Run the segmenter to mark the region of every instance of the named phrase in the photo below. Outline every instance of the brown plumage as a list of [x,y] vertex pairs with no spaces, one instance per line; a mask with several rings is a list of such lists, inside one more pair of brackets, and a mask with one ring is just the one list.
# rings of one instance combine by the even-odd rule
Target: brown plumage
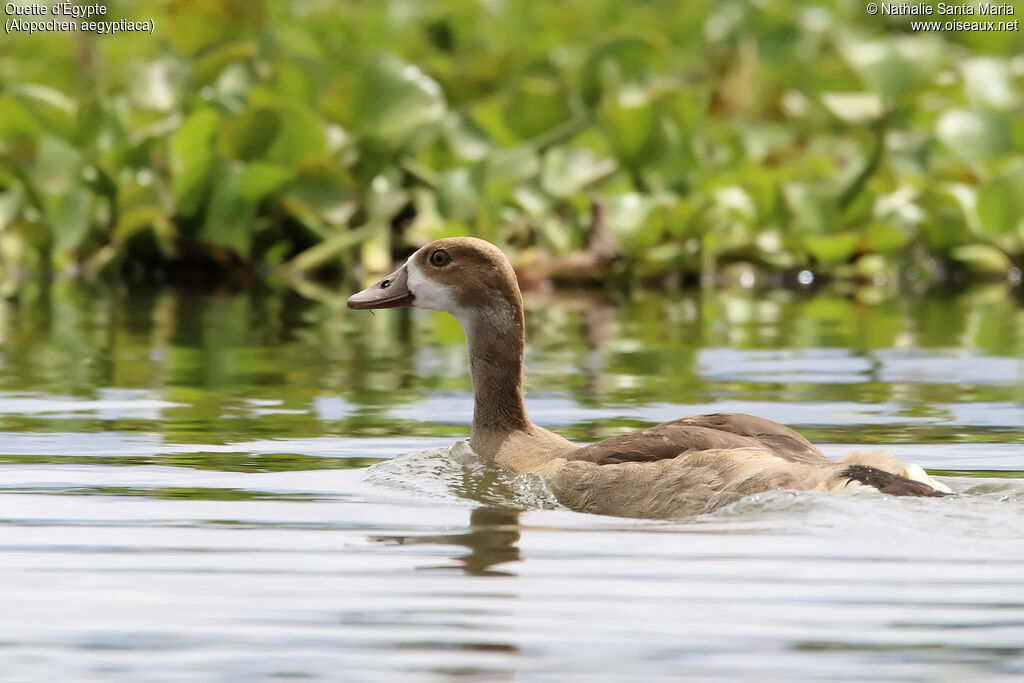
[[632,517],[673,518],[711,511],[746,496],[775,489],[817,490],[837,493],[866,485],[893,496],[943,496],[920,466],[902,464],[883,451],[853,453],[839,461],[830,460],[796,431],[757,416],[719,413],[686,417],[582,447],[530,422],[521,391],[525,337],[522,301],[514,273],[501,250],[476,238],[448,238],[424,246],[393,274],[349,299],[351,309],[415,306],[455,314],[466,331],[474,393],[474,417],[470,444],[477,453],[497,467],[541,476],[562,503],[575,510]]
[[741,448],[762,448],[787,461],[794,462],[832,462],[798,433],[777,423],[751,415],[717,413],[682,418],[592,444],[573,452],[567,459],[588,461],[597,464],[614,464],[624,462],[646,462],[675,457],[684,452]]

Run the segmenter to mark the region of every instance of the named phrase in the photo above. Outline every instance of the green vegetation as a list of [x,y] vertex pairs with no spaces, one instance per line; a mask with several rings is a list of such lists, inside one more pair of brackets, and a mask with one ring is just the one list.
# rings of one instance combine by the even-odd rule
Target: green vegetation
[[639,277],[713,272],[725,261],[749,261],[773,270],[806,267],[841,277],[894,278],[900,271],[938,280],[949,270],[1017,279],[1024,250],[1024,131],[1020,32],[910,32],[909,17],[868,16],[862,2],[762,2],[423,0],[322,1],[178,0],[147,3],[109,2],[108,18],[154,19],[155,34],[11,34],[0,43],[0,280],[3,294],[48,273],[142,277],[174,265],[307,273],[331,265],[382,272],[403,249],[441,235],[472,234],[502,243],[526,266],[547,263],[586,247],[591,203],[603,202],[619,258],[608,267]]

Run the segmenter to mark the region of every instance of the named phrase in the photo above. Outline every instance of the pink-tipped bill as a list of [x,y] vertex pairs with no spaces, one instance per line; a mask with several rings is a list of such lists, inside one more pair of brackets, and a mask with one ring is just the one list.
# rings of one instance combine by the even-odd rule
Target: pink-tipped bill
[[347,301],[348,308],[357,310],[394,308],[411,306],[414,298],[408,287],[408,273],[407,268],[405,265],[373,285],[351,296]]

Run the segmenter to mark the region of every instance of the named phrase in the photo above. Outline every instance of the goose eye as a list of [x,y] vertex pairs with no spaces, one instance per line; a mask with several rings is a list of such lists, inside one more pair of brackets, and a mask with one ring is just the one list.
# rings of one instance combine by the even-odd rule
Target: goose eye
[[429,258],[431,265],[438,267],[442,267],[448,264],[451,259],[450,255],[443,249],[439,249],[432,252]]

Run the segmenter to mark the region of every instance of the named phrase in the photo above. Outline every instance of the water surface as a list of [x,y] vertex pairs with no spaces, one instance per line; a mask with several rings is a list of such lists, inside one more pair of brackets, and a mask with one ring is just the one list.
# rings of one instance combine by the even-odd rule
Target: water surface
[[584,680],[756,678],[787,680],[1011,680],[1024,675],[1024,308],[1004,287],[921,297],[714,291],[623,296],[528,296],[528,405],[535,422],[587,442],[694,412],[749,411],[795,426],[834,455],[881,444],[940,475],[963,496],[929,500],[784,492],[764,493],[704,517],[668,523],[577,514],[560,507],[539,481],[487,469],[465,445],[472,409],[463,333],[448,316],[416,311],[350,312],[340,297],[316,302],[277,292],[196,294],[168,290],[130,295],[59,287],[0,304],[0,649],[4,680]]

